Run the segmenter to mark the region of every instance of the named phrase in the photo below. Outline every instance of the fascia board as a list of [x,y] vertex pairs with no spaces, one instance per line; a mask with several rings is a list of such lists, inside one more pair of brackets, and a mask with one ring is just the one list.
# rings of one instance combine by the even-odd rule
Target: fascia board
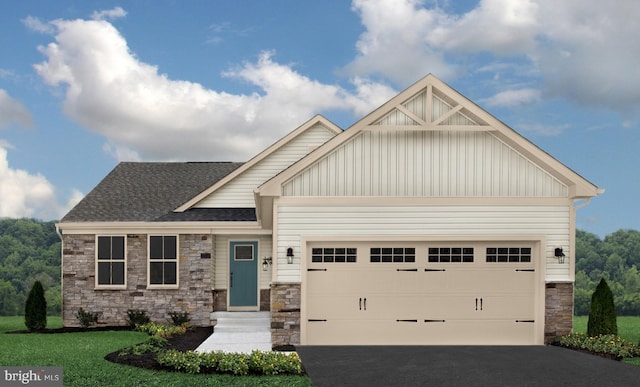
[[215,234],[250,234],[271,235],[271,229],[263,229],[260,222],[65,222],[55,224],[62,235],[79,234],[112,233],[116,232],[121,233],[141,233],[172,232],[184,234],[194,233]]

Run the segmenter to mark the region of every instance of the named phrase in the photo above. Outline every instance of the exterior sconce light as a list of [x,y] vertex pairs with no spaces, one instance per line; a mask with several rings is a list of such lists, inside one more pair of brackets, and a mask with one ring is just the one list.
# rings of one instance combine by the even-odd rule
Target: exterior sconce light
[[557,248],[555,248],[555,252],[554,254],[560,264],[563,264],[565,259],[565,255],[563,251],[563,248],[559,247]]
[[289,247],[288,249],[287,247],[287,262],[288,264],[292,264],[293,262],[294,256],[293,252],[293,248]]
[[262,267],[263,271],[267,271],[268,270],[268,266],[272,264],[272,257],[265,257],[263,258]]

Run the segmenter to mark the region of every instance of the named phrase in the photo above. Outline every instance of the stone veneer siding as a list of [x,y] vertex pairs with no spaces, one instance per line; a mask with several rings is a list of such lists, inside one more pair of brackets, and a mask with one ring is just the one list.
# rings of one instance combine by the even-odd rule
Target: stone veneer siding
[[300,344],[300,320],[301,288],[300,283],[272,283],[270,295],[271,299],[271,328],[272,346],[274,347]]
[[211,326],[210,316],[213,306],[213,298],[211,288],[211,267],[212,239],[209,235],[179,235],[179,289],[147,289],[147,234],[129,234],[126,238],[126,290],[104,290],[95,288],[96,235],[63,235],[63,291],[62,300],[63,306],[62,317],[64,326],[79,326],[75,314],[80,307],[89,312],[102,312],[98,323],[108,325],[126,325],[127,310],[132,309],[146,310],[152,321],[166,323],[171,321],[168,313],[174,311],[189,312],[192,326]]
[[[227,289],[217,289],[213,291],[214,305],[214,311],[227,311]],[[260,304],[259,311],[270,311],[270,289],[260,289]]]
[[573,291],[574,288],[572,283],[547,283],[545,291],[545,343],[552,343],[556,337],[568,334],[572,331],[573,325],[574,296]]

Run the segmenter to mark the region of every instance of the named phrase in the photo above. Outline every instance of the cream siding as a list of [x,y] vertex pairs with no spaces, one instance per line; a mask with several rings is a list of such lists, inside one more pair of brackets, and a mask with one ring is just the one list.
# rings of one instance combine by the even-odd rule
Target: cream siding
[[[295,205],[282,203],[277,208],[278,235],[277,248],[278,265],[277,280],[284,282],[300,282],[301,239],[327,237],[327,241],[335,240],[346,241],[350,238],[370,238],[374,240],[389,238],[396,240],[452,240],[470,241],[523,239],[542,240],[546,259],[546,281],[570,280],[569,258],[571,209],[569,205],[541,205],[537,206],[519,205],[499,206],[491,205],[393,206],[379,206]],[[553,255],[555,247],[563,247],[568,259],[560,265]],[[286,251],[287,247],[293,247],[296,258],[293,264],[286,264]]]
[[272,154],[266,157],[255,165],[196,204],[195,208],[250,208],[255,207],[254,194],[254,189],[309,153],[314,147],[322,144],[336,134],[319,123],[294,139]]
[[520,153],[488,132],[446,131],[417,131],[382,130],[363,132],[291,179],[283,185],[283,196],[384,196],[407,197],[568,197],[567,186],[526,158]]
[[229,247],[231,241],[258,242],[258,267],[259,289],[269,289],[271,281],[271,275],[272,265],[267,272],[262,270],[262,262],[264,257],[270,257],[272,254],[272,241],[271,236],[233,235],[216,235],[214,241],[215,256],[212,260],[213,270],[213,280],[212,287],[215,289],[227,289],[229,272]]

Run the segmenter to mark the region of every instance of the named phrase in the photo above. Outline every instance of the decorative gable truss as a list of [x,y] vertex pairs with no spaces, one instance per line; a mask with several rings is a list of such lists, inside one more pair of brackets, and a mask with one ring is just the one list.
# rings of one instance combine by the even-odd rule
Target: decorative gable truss
[[[578,199],[597,195],[599,189],[587,181],[432,75],[428,75],[367,116],[313,154],[314,158],[305,160],[264,186],[261,191],[268,195],[323,197],[416,197],[559,198]],[[281,190],[279,194],[273,190],[281,183]]]

